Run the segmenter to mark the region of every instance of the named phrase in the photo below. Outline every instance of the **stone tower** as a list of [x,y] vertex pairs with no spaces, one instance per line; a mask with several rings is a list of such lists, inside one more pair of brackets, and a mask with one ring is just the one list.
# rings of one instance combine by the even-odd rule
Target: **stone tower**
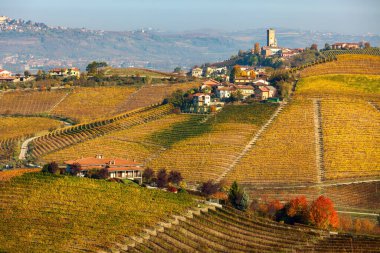
[[271,28],[267,30],[267,46],[272,47],[277,47],[277,41],[275,35],[275,30],[272,28]]

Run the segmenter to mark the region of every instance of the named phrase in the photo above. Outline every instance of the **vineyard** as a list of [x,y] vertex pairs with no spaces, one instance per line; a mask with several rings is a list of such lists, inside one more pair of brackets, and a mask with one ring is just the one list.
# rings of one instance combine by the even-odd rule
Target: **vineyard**
[[51,114],[68,117],[80,122],[84,122],[111,116],[117,114],[117,107],[131,95],[137,89],[133,87],[78,87],[73,90],[65,100],[52,110]]
[[194,122],[203,119],[204,116],[170,114],[159,119],[139,125],[134,126],[128,129],[113,132],[109,134],[71,146],[49,154],[43,157],[43,160],[61,162],[72,159],[76,159],[79,157],[88,157],[94,155],[94,147],[97,147],[95,152],[103,154],[106,157],[116,157],[128,159],[135,159],[142,162],[161,150],[165,148],[164,143],[165,140],[161,141],[154,137],[156,133],[170,128],[174,125],[183,122]]
[[147,69],[141,68],[106,68],[105,71],[104,75],[117,76],[138,76],[143,77],[150,76],[153,78],[167,78],[171,76],[173,76],[173,74],[165,72]]
[[23,169],[14,169],[10,170],[0,171],[0,181],[8,181],[13,178],[16,177],[20,176],[26,173],[38,172],[42,169],[32,168],[34,169],[29,168],[25,168]]
[[158,221],[165,221],[174,214],[179,214],[195,204],[188,194],[175,194],[157,190],[151,190],[131,185],[112,183],[101,180],[94,180],[78,177],[45,175],[40,173],[28,173],[7,182],[0,182],[0,214],[1,218],[0,235],[0,252],[45,252],[65,252],[100,251],[109,249],[119,243],[123,244],[130,240],[130,236],[143,232],[144,228],[155,225]]
[[330,50],[324,51],[323,50],[322,55],[329,58],[331,57],[335,57],[339,55],[348,55],[346,54],[354,55],[358,54],[359,55],[365,55],[380,56],[380,48],[366,48],[364,49],[358,49],[340,50]]
[[330,236],[327,231],[315,230],[307,228],[301,228],[278,223],[265,219],[249,216],[245,213],[229,208],[217,209],[215,210],[208,210],[208,212],[203,212],[199,215],[195,215],[190,219],[181,220],[178,225],[172,227],[165,230],[157,235],[144,240],[133,247],[129,248],[128,252],[243,252],[376,252],[380,246],[380,238],[376,237],[362,236],[354,236],[346,234],[334,235]]
[[183,91],[186,91],[193,88],[197,88],[199,85],[199,83],[193,82],[186,82],[188,83],[167,84],[145,85],[138,90],[133,94],[126,100],[124,102],[120,103],[117,109],[118,112],[122,112],[132,110],[139,108],[148,106],[155,103],[162,103],[163,99],[168,97],[175,91],[179,89]]
[[18,147],[21,141],[39,132],[46,132],[57,128],[63,125],[58,121],[52,119],[39,117],[0,117],[0,162],[5,162],[11,160],[14,156],[18,155],[17,152],[19,152]]
[[35,114],[46,113],[56,105],[60,100],[65,98],[69,91],[67,90],[56,90],[52,91],[22,91],[6,92],[0,96],[0,114],[24,114],[22,115]]
[[167,114],[171,113],[173,109],[171,105],[162,105],[164,106],[157,105],[153,105],[149,107],[139,109],[122,114],[113,117],[95,121],[88,123],[81,124],[50,132],[50,133],[39,137],[33,140],[32,156],[36,158],[72,145],[91,139],[102,136],[111,132],[129,128],[136,125],[143,124],[149,121],[155,120]]
[[266,122],[278,106],[267,104],[254,104],[252,105],[230,106],[224,108],[222,112],[208,118],[208,120],[189,125],[183,123],[168,130],[166,130],[153,136],[153,140],[160,140],[169,145],[169,148],[160,153],[159,156],[147,163],[146,165],[156,170],[163,168],[180,171],[186,181],[197,182],[201,182],[210,179],[215,179],[223,173],[229,165],[238,155],[253,136],[262,124]]
[[301,77],[305,77],[317,75],[336,74],[357,74],[376,75],[380,74],[380,56],[362,55],[338,55],[336,60],[324,63],[317,64],[313,66],[306,68],[300,72]]
[[315,159],[315,145],[314,134],[313,111],[313,106],[311,101],[293,101],[288,105],[271,126],[269,126],[253,148],[244,156],[236,166],[226,177],[229,182],[236,180],[241,183],[264,184],[283,183],[281,184],[294,183],[316,183],[317,177]]

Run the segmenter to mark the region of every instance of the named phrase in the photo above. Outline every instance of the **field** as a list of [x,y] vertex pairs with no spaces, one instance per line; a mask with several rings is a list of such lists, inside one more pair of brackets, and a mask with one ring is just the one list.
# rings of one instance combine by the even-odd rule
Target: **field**
[[39,172],[41,171],[41,169],[35,168],[27,168],[23,169],[14,169],[10,170],[0,171],[0,181],[8,181],[15,177],[17,177],[22,175],[26,173]]
[[80,87],[74,89],[64,101],[54,108],[52,114],[68,117],[80,122],[85,122],[109,116],[116,115],[119,104],[123,103],[132,93],[136,91],[136,88],[132,87]]
[[163,168],[180,171],[187,181],[196,182],[201,182],[210,179],[217,179],[228,167],[234,160],[257,131],[270,117],[277,107],[276,105],[264,104],[251,104],[253,105],[229,106],[225,107],[222,112],[210,117],[207,121],[203,121],[187,125],[182,123],[170,129],[157,134],[155,138],[159,137],[160,139],[165,141],[166,145],[170,144],[170,147],[162,152],[154,159],[147,163],[147,166],[157,170]]
[[129,240],[129,236],[142,232],[144,228],[155,225],[157,222],[166,220],[173,214],[179,214],[194,205],[192,198],[186,194],[175,194],[157,190],[150,190],[132,185],[127,185],[70,176],[55,176],[38,173],[29,173],[19,177],[15,178],[8,182],[1,182],[0,193],[1,200],[0,205],[1,224],[0,229],[0,251],[11,252],[77,252],[85,250],[98,251],[110,248],[116,243],[124,243]]
[[362,55],[338,55],[336,61],[329,62],[309,67],[301,71],[301,77],[330,74],[357,74],[376,75],[380,74],[380,56]]
[[130,128],[134,126],[146,123],[159,118],[172,112],[173,108],[170,104],[165,105],[153,105],[149,107],[137,109],[136,110],[99,120],[88,123],[81,124],[54,131],[44,135],[40,136],[32,141],[33,145],[32,156],[38,158],[47,154],[75,144],[88,140],[102,136],[111,132]]
[[42,131],[53,130],[62,126],[62,123],[56,120],[51,119],[47,118],[37,117],[0,117],[0,140],[8,139],[13,138],[20,138],[24,137],[29,136]]
[[105,75],[110,75],[110,76],[114,75],[121,76],[137,76],[144,77],[149,76],[153,78],[167,78],[171,76],[173,76],[169,73],[152,70],[140,68],[106,68],[105,73]]
[[289,104],[278,117],[273,124],[269,126],[253,148],[245,155],[231,172],[226,177],[229,182],[236,180],[241,183],[264,184],[268,184],[279,183],[283,184],[294,183],[313,183],[317,182],[317,173],[315,161],[315,145],[314,134],[313,111],[313,104],[309,101],[294,101]]
[[[156,133],[167,129],[180,122],[191,121],[204,118],[204,116],[183,115],[171,114],[145,124],[135,126],[124,130],[113,132],[104,136],[80,143],[49,154],[43,157],[43,160],[61,162],[71,159],[76,159],[80,157],[94,156],[96,151],[96,153],[102,153],[105,157],[115,157],[133,159],[143,162],[151,156],[165,148],[164,141],[159,141],[154,137]],[[93,147],[97,147],[95,151]]]
[[0,114],[22,114],[26,115],[31,114],[47,113],[62,99],[68,94],[69,90],[55,90],[53,91],[21,91],[7,92],[1,95],[0,96]]
[[304,78],[299,82],[296,97],[298,99],[302,99],[317,98],[321,99],[321,109],[324,147],[325,173],[326,180],[345,178],[354,178],[370,176],[380,176],[380,149],[378,144],[380,136],[380,118],[379,111],[369,104],[369,101],[380,101],[380,76],[364,75],[327,75],[325,76],[317,76]]
[[178,225],[168,229],[158,235],[137,244],[135,248],[130,248],[127,252],[243,252],[350,252],[375,252],[380,246],[380,240],[378,237],[354,236],[346,234],[341,234],[333,236],[329,236],[327,231],[314,230],[292,226],[285,225],[265,219],[249,216],[245,213],[228,208],[218,209],[214,210],[210,210],[192,218],[181,221]]

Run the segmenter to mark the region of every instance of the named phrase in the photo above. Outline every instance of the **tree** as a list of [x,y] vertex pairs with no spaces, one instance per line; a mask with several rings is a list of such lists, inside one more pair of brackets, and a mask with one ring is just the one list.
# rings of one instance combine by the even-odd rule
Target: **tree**
[[75,163],[71,165],[70,168],[70,174],[76,176],[81,172],[81,165],[79,163]]
[[24,72],[24,76],[27,77],[31,76],[31,75],[30,71],[26,70]]
[[89,63],[86,68],[86,71],[89,73],[96,73],[98,69],[99,68],[108,66],[109,65],[105,62],[98,62],[94,61],[90,63]]
[[99,171],[97,174],[98,178],[101,179],[107,179],[109,176],[109,172],[108,167],[104,167],[106,168],[103,168],[100,170]]
[[200,188],[201,193],[205,196],[209,196],[219,191],[220,189],[220,185],[218,183],[214,183],[212,180],[208,180],[207,182],[202,183],[201,187]]
[[182,90],[179,89],[172,93],[168,100],[169,103],[173,104],[173,106],[177,108],[181,108],[183,105],[185,100],[184,99],[183,93]]
[[307,200],[305,196],[301,196],[290,200],[289,202],[285,204],[283,208],[279,210],[278,211],[276,215],[276,220],[279,221],[283,221],[288,224],[292,224],[297,223],[306,224],[308,219],[308,205]]
[[260,49],[260,45],[257,41],[254,45],[254,54],[259,55],[260,55],[261,51]]
[[334,208],[333,202],[328,198],[323,196],[321,196],[312,202],[309,209],[308,218],[309,223],[313,225],[319,227],[317,228],[328,229],[329,227],[336,228],[337,228],[339,224],[339,219],[337,214]]
[[241,210],[245,210],[248,206],[249,199],[248,196],[242,188],[241,189],[235,180],[229,191],[228,198],[230,203],[237,209]]
[[154,178],[155,174],[154,170],[148,167],[149,168],[144,169],[142,176],[144,182],[148,183],[148,184],[152,182]]
[[168,178],[168,182],[175,184],[179,185],[178,184],[183,180],[183,178],[180,172],[176,171],[171,171],[169,174]]
[[238,53],[239,58],[240,57],[244,56],[244,51],[243,50],[239,50]]
[[364,48],[366,48],[366,49],[371,47],[370,43],[369,42],[365,42],[364,44]]
[[317,44],[312,44],[310,48],[312,50],[313,50],[317,51],[318,49],[318,48]]
[[166,170],[167,169],[160,169],[157,174],[157,185],[159,188],[163,188],[167,186],[168,180],[168,176]]
[[49,163],[44,165],[42,171],[43,172],[45,172],[55,174],[59,174],[60,172],[60,170],[58,164],[55,162],[51,162]]
[[331,50],[331,48],[330,44],[326,43],[325,42],[325,46],[324,49],[327,50]]
[[236,77],[240,77],[241,76],[241,72],[242,72],[240,67],[239,65],[235,65],[232,69],[230,75],[230,81],[233,82],[234,82]]
[[176,67],[173,72],[176,73],[180,73],[181,71],[181,67]]

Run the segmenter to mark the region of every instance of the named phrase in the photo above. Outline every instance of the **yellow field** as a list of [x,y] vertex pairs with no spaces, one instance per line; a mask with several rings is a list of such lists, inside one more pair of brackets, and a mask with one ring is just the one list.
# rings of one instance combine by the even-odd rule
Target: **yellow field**
[[117,113],[117,108],[119,104],[128,99],[128,97],[137,89],[133,87],[81,87],[79,88],[75,88],[73,92],[61,103],[52,111],[53,114],[58,115],[63,115],[77,120],[81,122],[89,121],[105,117],[111,116]]
[[49,154],[43,157],[43,160],[48,161],[54,161],[62,163],[63,161],[71,159],[76,159],[80,157],[84,157],[93,156],[99,153],[103,154],[106,157],[115,157],[129,159],[135,159],[138,161],[143,162],[152,155],[161,150],[163,146],[150,140],[149,138],[153,133],[169,128],[174,124],[187,120],[192,116],[186,115],[176,115],[172,114],[155,121],[149,122],[145,124],[136,126],[125,130],[119,131],[94,139],[77,144]]
[[141,77],[150,76],[153,78],[159,78],[170,77],[170,74],[168,73],[157,71],[147,69],[139,68],[107,68],[105,71],[105,75],[109,75],[126,76],[139,76]]
[[318,75],[333,74],[376,74],[380,74],[380,56],[362,55],[337,55],[337,61],[334,61],[316,65],[305,69],[301,73],[301,77],[305,77]]
[[242,183],[267,184],[276,183],[300,183],[311,182],[315,183],[317,180],[317,173],[315,159],[315,145],[313,115],[313,106],[312,101],[294,101],[289,104],[273,123],[267,129],[251,150],[247,153],[230,173],[226,176],[229,182],[236,180]]
[[40,172],[41,170],[42,169],[34,168],[24,168],[22,169],[15,169],[3,171],[0,171],[0,181],[8,181],[13,178],[19,176],[20,176],[26,173],[36,172]]
[[34,114],[47,112],[67,94],[68,90],[56,90],[52,91],[22,91],[8,92],[3,94],[0,98],[0,114]]
[[322,100],[323,133],[325,152],[324,156],[326,171],[326,179],[332,179],[352,177],[375,176],[380,176],[380,113],[365,101]]
[[45,131],[51,129],[59,128],[62,124],[61,122],[52,119],[39,117],[0,117],[0,140],[8,139],[13,138],[17,138],[34,134],[38,132]]

